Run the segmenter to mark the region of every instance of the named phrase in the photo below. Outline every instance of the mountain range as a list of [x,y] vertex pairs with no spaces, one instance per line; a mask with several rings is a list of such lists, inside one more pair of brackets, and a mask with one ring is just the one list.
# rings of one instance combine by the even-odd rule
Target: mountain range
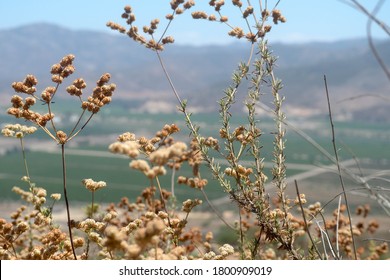
[[[76,56],[75,63],[76,71],[66,84],[70,84],[76,78],[83,77],[91,89],[99,77],[107,71],[111,74],[112,80],[117,86],[116,97],[117,103],[129,109],[152,113],[171,112],[176,109],[177,103],[163,72],[156,54],[136,43],[127,37],[114,32],[76,31],[45,23],[39,23],[8,29],[0,29],[0,101],[4,104],[13,93],[11,82],[22,81],[27,74],[33,74],[39,79],[38,90],[42,90],[50,84],[50,67],[70,52]],[[370,121],[390,121],[388,110],[390,103],[390,82],[381,70],[372,53],[365,38],[332,42],[319,42],[296,44],[286,44],[269,42],[274,55],[278,56],[276,74],[283,82],[284,87],[281,93],[286,97],[285,110],[287,115],[306,118],[325,113],[327,109],[324,85],[324,75],[326,75],[330,94],[335,113],[340,118]],[[232,73],[240,62],[248,59],[249,43],[239,42],[227,45],[194,46],[174,44],[166,47],[162,54],[166,66],[177,89],[194,111],[205,112],[218,109],[218,101],[223,95],[223,91],[231,82]],[[378,50],[386,64],[390,66],[390,40],[375,41]],[[242,98],[236,105],[236,110],[243,110]],[[264,102],[270,103],[270,94],[265,93]],[[245,88],[239,93],[245,95]]]

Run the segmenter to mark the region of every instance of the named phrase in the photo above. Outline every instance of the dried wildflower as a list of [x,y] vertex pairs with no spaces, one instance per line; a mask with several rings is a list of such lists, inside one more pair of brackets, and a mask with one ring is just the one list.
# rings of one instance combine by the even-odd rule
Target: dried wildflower
[[52,79],[52,81],[59,84],[62,83],[63,79],[68,77],[75,72],[75,68],[72,64],[75,57],[73,54],[69,54],[61,59],[60,63],[56,64],[53,65],[51,69]]
[[168,213],[161,211],[159,211],[157,215],[158,215],[159,218],[164,219],[168,218],[169,217]]
[[217,17],[213,14],[212,14],[208,16],[208,20],[211,21],[216,21],[217,19]]
[[150,154],[150,161],[158,165],[162,166],[166,164],[169,160],[175,157],[179,157],[182,156],[187,149],[187,145],[183,142],[177,142],[172,145],[168,147],[163,147],[158,150],[155,151]]
[[300,194],[300,195],[299,199],[298,197],[294,200],[294,204],[299,205],[301,201],[302,204],[308,203],[307,202],[305,195],[306,194]]
[[225,4],[225,1],[224,0],[220,0],[218,1],[213,1],[214,3],[214,7],[215,11],[218,11],[219,12],[224,4]]
[[17,224],[15,228],[15,233],[19,235],[25,232],[29,229],[29,227],[28,223],[24,222],[21,222]]
[[29,127],[24,125],[17,124],[13,125],[9,124],[7,125],[5,125],[4,130],[3,128],[1,132],[4,136],[9,137],[23,138],[26,134],[34,134],[32,133],[36,132],[37,128],[32,126]]
[[98,233],[94,232],[89,232],[88,235],[89,240],[93,241],[94,242],[99,244],[100,242],[101,244],[102,239]]
[[221,16],[219,20],[221,22],[227,22],[228,21],[228,17],[226,16]]
[[15,92],[20,93],[24,93],[29,95],[33,95],[36,91],[36,88],[33,86],[37,85],[38,82],[35,76],[31,75],[27,75],[23,82],[15,82],[11,85],[15,91]]
[[104,216],[102,221],[104,222],[108,222],[116,218],[117,218],[118,214],[116,211],[110,211],[110,212],[105,214],[105,216]]
[[195,200],[187,199],[187,200],[183,202],[182,207],[182,211],[188,213],[190,213],[192,209],[198,205],[202,204],[202,200],[196,199]]
[[208,16],[206,12],[202,11],[196,11],[191,13],[193,19],[208,19]]
[[127,141],[123,142],[116,142],[114,143],[109,145],[109,150],[113,153],[123,154],[133,158],[136,158],[139,154],[140,144],[134,141]]
[[280,10],[275,9],[272,11],[272,15],[274,24],[278,24],[278,22],[282,22],[282,23],[286,22],[286,19],[282,14]]
[[212,148],[216,150],[219,150],[219,145],[218,140],[212,137],[209,137],[205,139],[204,138],[201,140],[204,145],[208,147]]
[[28,202],[32,202],[33,198],[33,194],[30,192],[25,191],[18,187],[14,186],[12,189],[12,191],[19,195],[22,199]]
[[66,133],[60,130],[58,130],[56,135],[59,142],[60,143],[62,144],[66,142],[67,138],[67,137]]
[[227,244],[224,244],[223,246],[219,248],[219,250],[221,254],[221,255],[225,257],[234,253],[234,249],[231,245]]
[[99,181],[97,182],[89,178],[90,179],[83,179],[82,182],[83,184],[89,191],[94,192],[102,188],[106,187],[106,182],[102,181]]
[[242,28],[238,27],[235,27],[235,28],[228,32],[228,36],[229,35],[233,37],[235,37],[239,39],[245,36],[245,34]]
[[195,1],[191,0],[189,0],[185,2],[183,6],[185,9],[189,9],[194,6],[195,6]]
[[47,87],[41,94],[41,98],[48,103],[50,103],[56,91],[56,88],[54,87]]
[[150,167],[148,163],[144,160],[134,160],[129,163],[130,168],[131,168],[139,170],[142,172],[146,173],[147,172],[150,170]]
[[370,205],[366,204],[362,206],[361,205],[357,207],[356,212],[357,215],[361,215],[365,218],[369,214],[370,210]]
[[193,178],[188,178],[183,176],[179,176],[177,182],[180,184],[185,184],[191,187],[191,188],[204,189],[204,187],[208,184],[208,180],[206,179],[202,179],[197,177]]
[[379,223],[377,221],[373,220],[374,221],[370,221],[368,227],[367,226],[367,231],[372,234],[376,232],[376,231],[379,227]]
[[56,201],[59,201],[61,198],[61,194],[57,193],[53,193],[55,194],[51,194],[51,198]]
[[155,166],[144,174],[150,179],[152,179],[156,177],[161,175],[165,175],[166,174],[166,170],[164,166]]
[[212,251],[210,252],[209,252],[203,255],[203,259],[206,260],[213,260],[215,258],[216,254]]
[[246,18],[250,15],[253,14],[254,9],[253,6],[248,6],[243,13],[243,17]]
[[233,5],[241,8],[243,4],[242,3],[240,0],[232,0],[232,3]]
[[109,22],[105,25],[108,27],[112,29],[112,30],[116,30],[120,32],[121,33],[126,33],[126,28],[125,28],[122,26],[118,24],[111,22]]
[[175,40],[174,39],[172,36],[168,36],[162,39],[162,41],[163,44],[169,44],[174,43]]
[[117,140],[120,142],[132,141],[136,141],[135,134],[129,132],[125,132],[127,133],[124,133],[118,136]]

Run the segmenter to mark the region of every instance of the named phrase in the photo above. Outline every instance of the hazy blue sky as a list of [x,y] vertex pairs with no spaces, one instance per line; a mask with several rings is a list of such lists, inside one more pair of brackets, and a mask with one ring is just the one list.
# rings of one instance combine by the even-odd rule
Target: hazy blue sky
[[[31,23],[40,22],[54,23],[72,29],[85,29],[112,32],[105,25],[108,20],[124,23],[120,16],[126,3],[132,5],[137,17],[137,22],[140,27],[147,24],[152,19],[156,17],[162,18],[170,11],[169,0],[68,0],[64,1],[48,0],[0,0],[0,29],[9,28]],[[366,26],[367,18],[358,11],[337,0],[281,0],[279,7],[287,19],[287,23],[279,25],[273,28],[271,40],[287,42],[330,41],[346,38],[364,37],[366,33]],[[198,20],[195,25],[189,13],[180,16],[173,24],[169,34],[174,35],[177,43],[188,44],[195,44],[224,43],[232,40],[225,34],[229,29],[221,24]],[[211,11],[207,4],[209,0],[196,0],[197,6],[192,8],[192,11],[197,10]],[[386,20],[390,12],[390,3],[385,3],[379,17]],[[371,0],[360,0],[361,3],[372,9],[377,1]],[[234,15],[238,15],[236,8],[226,8],[226,13],[232,19]],[[382,38],[386,36],[376,27],[373,35]],[[269,6],[275,3],[275,0],[268,0]],[[231,6],[230,1],[226,0],[227,6]],[[259,2],[252,0],[252,4]]]

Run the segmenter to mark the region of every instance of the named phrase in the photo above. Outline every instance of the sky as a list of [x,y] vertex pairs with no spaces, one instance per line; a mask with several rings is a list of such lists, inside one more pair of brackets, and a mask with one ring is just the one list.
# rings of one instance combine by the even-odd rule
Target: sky
[[[8,29],[32,23],[51,23],[75,30],[90,30],[115,33],[106,27],[108,20],[124,24],[124,20],[120,18],[124,5],[132,5],[137,18],[136,24],[141,28],[149,23],[151,19],[158,18],[164,19],[165,15],[171,12],[169,4],[170,0],[68,0],[64,1],[48,0],[0,0],[0,29]],[[366,29],[367,17],[360,12],[339,0],[281,0],[278,7],[286,18],[287,22],[273,27],[269,39],[277,42],[294,43],[299,43],[315,41],[334,41],[344,39],[359,38],[366,37]],[[174,35],[177,44],[203,45],[208,44],[224,44],[235,40],[227,35],[229,28],[225,25],[220,23],[204,21],[194,21],[188,12],[175,19],[166,35]],[[239,19],[237,8],[232,6],[230,0],[226,0],[226,6],[223,11],[232,19]],[[213,12],[208,5],[209,0],[196,0],[196,6],[189,11],[201,10],[210,13]],[[386,21],[390,12],[390,3],[385,3],[377,17]],[[361,0],[359,1],[371,11],[377,1],[371,0]],[[377,38],[386,38],[385,33],[375,26],[372,34]],[[268,5],[271,7],[278,1],[274,0],[268,0]],[[251,0],[254,6],[260,1]],[[242,26],[242,21],[237,22]],[[242,0],[243,4],[248,1]]]

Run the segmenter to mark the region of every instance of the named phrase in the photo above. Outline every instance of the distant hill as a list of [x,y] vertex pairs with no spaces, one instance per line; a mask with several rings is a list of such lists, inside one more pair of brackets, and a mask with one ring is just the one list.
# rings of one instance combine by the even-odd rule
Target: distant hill
[[[75,31],[52,25],[42,23],[12,29],[0,30],[0,101],[7,101],[13,93],[10,84],[14,81],[22,80],[26,74],[35,74],[40,82],[41,89],[50,84],[50,67],[66,54],[72,53],[76,55],[76,72],[69,82],[82,75],[89,87],[93,87],[96,80],[105,72],[110,72],[114,83],[118,86],[116,99],[121,99],[121,104],[135,110],[150,112],[169,111],[175,110],[177,104],[162,71],[155,54],[135,43],[125,36],[88,31]],[[323,80],[323,75],[326,74],[334,109],[338,116],[357,119],[389,121],[388,109],[390,105],[390,83],[382,72],[368,47],[366,38],[327,43],[283,44],[271,44],[275,55],[279,57],[276,73],[283,80],[287,114],[306,117],[325,112],[326,108]],[[236,43],[225,46],[196,46],[172,45],[167,47],[163,55],[177,88],[195,111],[208,111],[217,109],[217,101],[230,81],[231,74],[239,62],[247,60],[248,44]],[[377,42],[377,47],[386,63],[390,66],[390,40]],[[361,96],[365,97],[338,103],[341,100]],[[383,95],[387,100],[375,97],[371,95]],[[237,104],[237,109],[242,109],[241,104]]]

